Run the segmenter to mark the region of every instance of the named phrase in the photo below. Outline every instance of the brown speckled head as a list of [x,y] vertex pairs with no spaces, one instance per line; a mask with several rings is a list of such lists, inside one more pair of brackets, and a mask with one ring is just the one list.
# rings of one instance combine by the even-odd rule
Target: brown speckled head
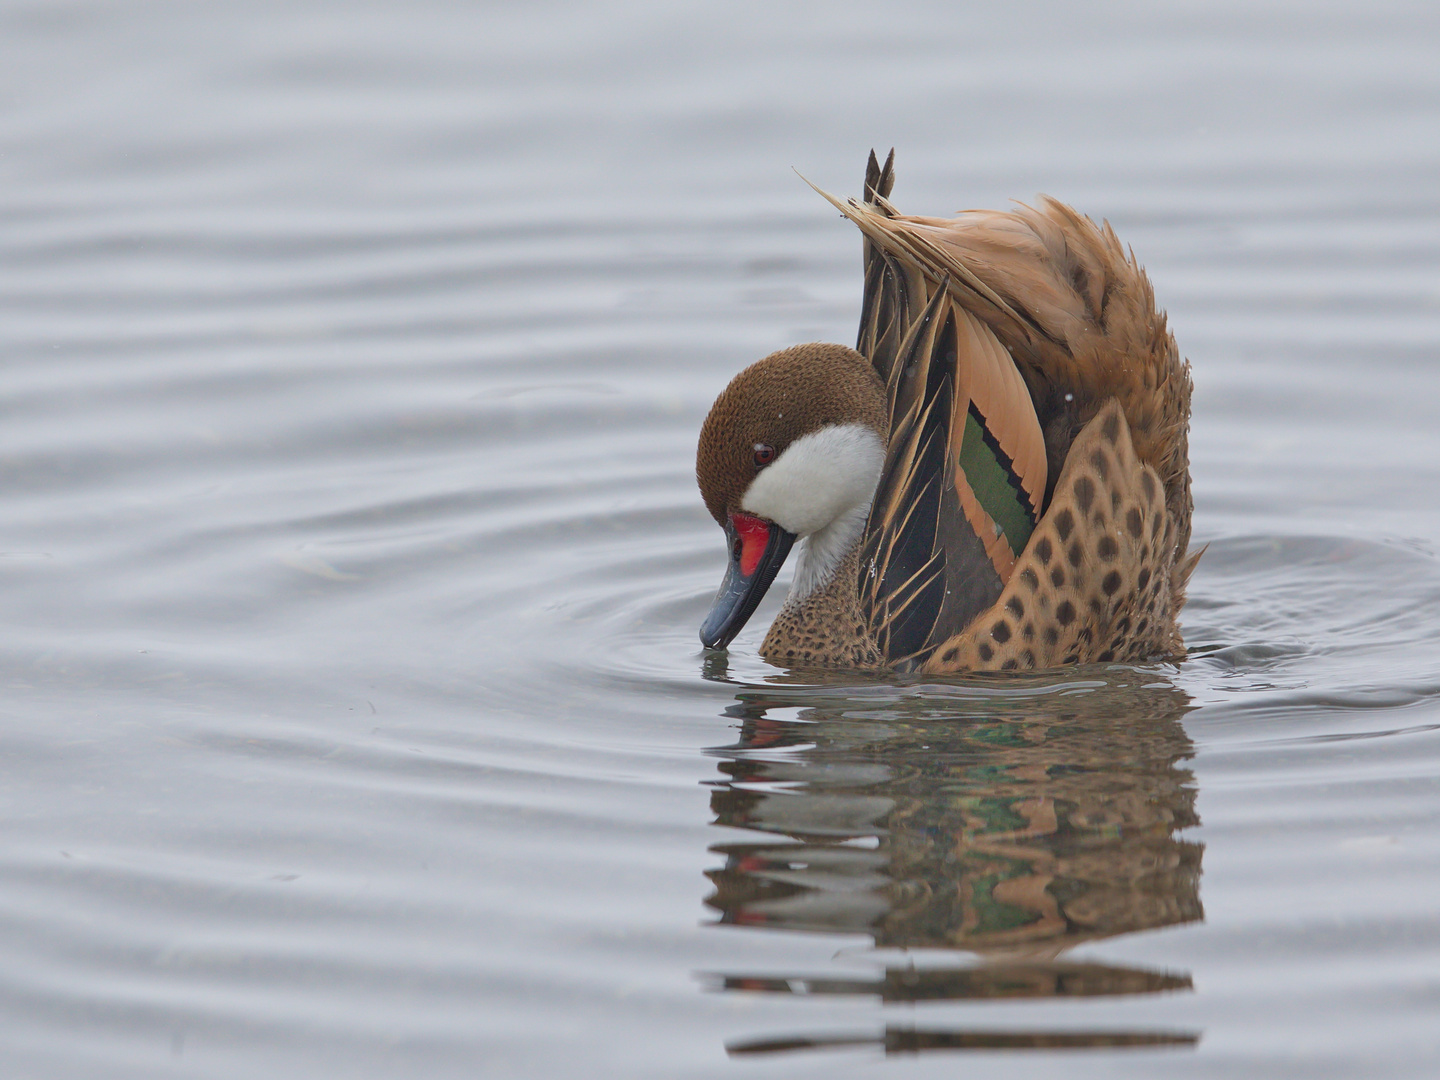
[[757,444],[772,447],[777,458],[795,439],[831,424],[863,422],[886,439],[887,425],[884,387],[870,362],[854,350],[836,344],[814,343],[792,347],[769,355],[739,373],[716,400],[701,429],[697,453],[696,476],[708,511],[723,526],[727,512],[737,508],[760,468],[754,459]]

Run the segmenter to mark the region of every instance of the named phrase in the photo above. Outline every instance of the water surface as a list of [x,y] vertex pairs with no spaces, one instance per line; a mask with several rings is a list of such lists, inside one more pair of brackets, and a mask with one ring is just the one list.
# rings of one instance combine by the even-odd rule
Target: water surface
[[[706,1076],[956,1075],[1431,1076],[1440,1057],[1440,440],[1433,417],[1440,392],[1440,15],[1422,4],[1002,5],[723,7],[296,3],[43,3],[0,4],[0,572],[4,843],[0,847],[0,1056],[8,1076]],[[723,568],[723,542],[693,488],[693,439],[710,400],[741,365],[797,340],[853,340],[860,292],[859,237],[790,172],[856,193],[867,151],[895,145],[902,209],[935,214],[1049,192],[1112,222],[1149,270],[1197,381],[1192,449],[1200,562],[1184,621],[1187,663],[928,683],[781,671],[754,655],[779,590],[725,657],[702,654],[694,636]]]

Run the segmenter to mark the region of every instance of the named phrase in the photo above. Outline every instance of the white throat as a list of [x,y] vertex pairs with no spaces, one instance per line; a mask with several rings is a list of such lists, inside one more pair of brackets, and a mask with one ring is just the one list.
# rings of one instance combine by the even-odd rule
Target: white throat
[[806,538],[798,554],[795,574],[788,597],[789,602],[798,602],[827,587],[834,578],[839,567],[854,546],[860,542],[871,504],[867,500],[864,504],[851,509],[829,525]]
[[880,434],[861,422],[826,426],[796,440],[752,482],[741,503],[742,510],[776,523],[806,541],[798,556],[796,575],[788,598],[794,603],[828,586],[849,551],[861,538],[886,453]]

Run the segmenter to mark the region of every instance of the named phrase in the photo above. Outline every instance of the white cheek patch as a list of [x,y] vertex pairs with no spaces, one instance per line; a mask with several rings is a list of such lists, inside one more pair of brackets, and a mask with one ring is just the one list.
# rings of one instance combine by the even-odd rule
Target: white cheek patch
[[753,480],[740,505],[743,511],[775,522],[798,537],[806,537],[862,506],[868,509],[884,463],[885,447],[879,435],[866,424],[850,423],[824,427],[799,438]]

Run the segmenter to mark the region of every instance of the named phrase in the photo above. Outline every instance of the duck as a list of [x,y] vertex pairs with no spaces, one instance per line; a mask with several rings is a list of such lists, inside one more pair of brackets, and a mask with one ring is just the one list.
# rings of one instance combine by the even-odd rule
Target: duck
[[779,350],[741,371],[717,397],[700,430],[695,473],[705,507],[726,534],[729,563],[699,636],[705,649],[725,649],[754,612],[793,548],[797,553],[792,585],[759,650],[772,664],[924,673],[1038,670],[1078,664],[1182,659],[1185,648],[1177,617],[1200,552],[1189,552],[1193,501],[1187,453],[1193,380],[1144,270],[1111,229],[1046,196],[1008,210],[970,210],[949,218],[904,216],[889,202],[895,177],[893,148],[882,166],[871,151],[861,198],[842,199],[810,185],[862,233],[864,282],[856,347],[814,342]]

